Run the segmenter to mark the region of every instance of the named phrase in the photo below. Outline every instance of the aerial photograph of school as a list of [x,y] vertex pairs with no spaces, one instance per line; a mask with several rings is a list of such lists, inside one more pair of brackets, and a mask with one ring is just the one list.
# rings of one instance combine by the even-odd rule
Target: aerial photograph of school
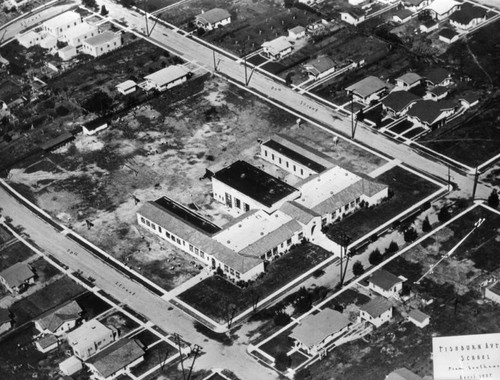
[[500,380],[500,0],[3,0],[0,14],[0,380]]

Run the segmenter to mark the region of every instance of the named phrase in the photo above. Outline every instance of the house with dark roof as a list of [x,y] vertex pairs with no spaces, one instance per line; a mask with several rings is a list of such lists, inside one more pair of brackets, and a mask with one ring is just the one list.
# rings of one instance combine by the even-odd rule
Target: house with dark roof
[[360,321],[364,321],[378,327],[387,322],[392,318],[393,314],[393,306],[388,300],[381,296],[373,299],[366,304],[360,306],[360,313],[359,317]]
[[59,336],[63,335],[68,331],[74,328],[79,320],[81,319],[81,314],[83,311],[76,301],[71,301],[71,302],[58,309],[43,316],[34,322],[36,328],[40,333],[49,334],[53,334]]
[[412,11],[406,8],[402,8],[400,9],[394,13],[393,17],[393,21],[394,21],[401,24],[405,23],[411,20],[411,19],[415,13]]
[[390,373],[386,376],[385,380],[423,380],[422,378],[411,371],[405,368],[399,368]]
[[314,315],[312,313],[300,321],[300,324],[294,327],[289,337],[293,339],[295,346],[305,351],[310,355],[315,356],[327,347],[329,343],[347,332],[351,323],[347,317],[335,310],[327,308]]
[[122,339],[120,341],[105,349],[88,360],[85,363],[91,372],[94,378],[100,380],[109,380],[117,378],[139,364],[144,361],[145,350],[143,346],[138,340]]
[[468,2],[464,2],[459,10],[450,15],[449,20],[451,25],[458,29],[465,30],[469,30],[475,27],[486,20],[487,12],[484,8],[472,4]]
[[57,337],[53,335],[49,334],[49,335],[42,336],[42,337],[36,340],[35,341],[35,346],[37,350],[43,353],[46,353],[55,349],[59,346],[59,342]]
[[458,32],[457,33],[454,29],[448,28],[444,28],[439,31],[438,36],[439,40],[448,44],[454,43],[458,40],[460,36]]
[[12,328],[12,319],[10,313],[8,309],[0,308],[0,334],[4,333]]
[[409,312],[408,316],[408,320],[420,328],[424,328],[426,326],[430,323],[430,316],[417,309],[413,309]]
[[373,76],[369,76],[347,87],[346,90],[348,93],[352,95],[354,101],[359,101],[365,104],[369,105],[373,100],[378,100],[385,95],[389,87],[388,84],[377,77]]
[[261,46],[263,50],[263,54],[267,56],[270,59],[275,60],[279,60],[292,53],[293,49],[292,44],[288,41],[286,37],[280,36],[272,40],[264,42]]
[[420,24],[419,26],[420,32],[425,33],[429,33],[438,29],[439,25],[439,23],[433,19],[429,19]]
[[410,92],[404,91],[394,91],[381,100],[382,108],[392,117],[398,117],[406,114],[406,113],[415,103],[421,99],[420,97]]
[[407,90],[411,88],[415,87],[421,84],[423,78],[419,75],[417,73],[409,72],[402,75],[395,79],[396,85],[397,88],[401,88]]
[[444,99],[448,95],[449,91],[449,88],[444,86],[437,86],[433,88],[426,91],[426,93],[423,98],[425,100],[429,100],[436,101]]
[[362,22],[366,19],[366,15],[365,11],[359,8],[352,8],[347,11],[340,12],[341,20],[347,23],[355,26]]
[[24,291],[29,285],[34,284],[35,280],[35,274],[29,265],[24,263],[17,263],[0,272],[0,281],[6,288],[9,292],[14,293],[18,293]]
[[428,86],[450,86],[453,82],[451,73],[447,70],[443,68],[437,67],[439,68],[434,68],[428,71],[424,75],[424,77]]
[[479,104],[479,99],[480,99],[478,95],[473,93],[467,93],[463,94],[460,94],[460,96],[459,100],[462,106],[467,109],[475,106]]
[[457,106],[455,101],[449,100],[436,101],[429,100],[420,100],[407,111],[407,116],[410,121],[429,128],[436,128],[445,124],[448,117],[454,114]]
[[403,3],[404,7],[409,10],[413,12],[418,12],[422,10],[429,5],[432,1],[433,0],[404,0]]
[[208,31],[212,30],[216,28],[221,27],[230,23],[231,21],[231,15],[227,10],[219,8],[215,8],[208,11],[203,12],[195,17],[195,25]]
[[403,284],[406,280],[404,277],[400,277],[396,276],[389,272],[383,269],[379,269],[378,271],[374,272],[372,276],[368,280],[368,284],[369,289],[387,298],[393,297],[398,299],[402,290]]
[[304,63],[304,70],[306,71],[310,78],[316,80],[336,71],[336,65],[334,60],[327,56],[323,55]]

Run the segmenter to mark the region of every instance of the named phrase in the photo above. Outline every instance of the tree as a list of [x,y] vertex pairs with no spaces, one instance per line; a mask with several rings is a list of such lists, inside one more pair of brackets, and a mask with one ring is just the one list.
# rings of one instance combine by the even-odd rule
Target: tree
[[364,272],[365,271],[362,263],[358,260],[359,261],[354,262],[352,269],[354,275],[357,276],[362,275]]
[[257,306],[259,301],[260,301],[262,295],[261,291],[255,288],[256,287],[253,287],[249,288],[247,293],[252,303],[252,307],[254,312],[257,310]]
[[104,114],[110,111],[111,105],[112,107],[113,102],[112,98],[106,93],[100,90],[99,90],[83,103],[83,107],[87,110],[94,113],[100,114]]
[[294,74],[295,73],[291,72],[286,75],[285,82],[287,86],[291,86],[293,83],[292,79],[294,75]]
[[448,206],[445,206],[439,211],[438,216],[438,220],[442,223],[444,223],[450,220],[451,219],[451,215],[449,211]]
[[386,249],[385,253],[391,254],[397,252],[399,250],[399,246],[398,245],[395,241],[391,241],[388,248]]
[[493,189],[491,193],[488,198],[488,205],[493,208],[497,208],[499,206],[500,200],[496,189]]
[[311,294],[307,291],[305,287],[301,287],[297,293],[296,296],[294,303],[295,310],[296,312],[301,314],[306,312],[310,310],[312,306],[312,298]]
[[106,8],[105,5],[102,5],[100,14],[103,16],[105,16],[109,14],[109,12]]
[[426,216],[422,223],[422,231],[425,232],[430,232],[432,229],[432,227],[429,220],[427,216]]
[[275,362],[275,368],[279,371],[285,371],[290,367],[291,363],[291,359],[287,354],[286,352],[279,352],[275,357],[276,361]]
[[417,232],[414,227],[410,227],[404,231],[404,240],[409,243],[414,241],[416,240],[418,236]]
[[376,265],[380,264],[383,260],[383,256],[380,251],[379,249],[376,249],[370,253],[369,258],[369,263],[372,265]]
[[291,319],[289,315],[283,311],[278,311],[275,316],[274,319],[274,324],[277,326],[284,326],[290,323]]
[[97,5],[96,0],[82,0],[82,5],[83,5],[88,8],[92,9],[96,9],[97,7]]

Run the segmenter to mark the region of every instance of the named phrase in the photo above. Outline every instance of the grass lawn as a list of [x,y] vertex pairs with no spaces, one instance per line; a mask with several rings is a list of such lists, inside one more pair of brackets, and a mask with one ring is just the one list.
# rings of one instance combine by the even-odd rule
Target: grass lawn
[[30,320],[34,319],[43,313],[75,297],[84,292],[84,288],[74,282],[68,277],[63,277],[29,296],[13,304],[10,309],[15,317],[16,325],[20,325]]
[[397,215],[438,190],[438,186],[431,182],[398,166],[383,173],[379,176],[375,178],[375,181],[389,185],[389,190],[394,195],[373,208],[363,208],[358,210],[354,213],[338,222],[333,224],[327,233],[330,237],[334,237],[335,232],[341,230],[346,231],[353,241],[367,234],[377,227],[385,223]]
[[166,342],[160,342],[151,348],[147,350],[145,356],[145,360],[141,363],[135,367],[131,371],[133,375],[138,376],[146,372],[155,366],[170,358],[170,357],[178,352]]
[[268,354],[276,358],[279,353],[286,352],[290,351],[293,347],[293,339],[289,337],[292,331],[295,326],[294,326],[287,329],[280,334],[275,337],[259,347],[263,351]]
[[32,251],[25,245],[22,242],[18,241],[0,251],[0,272],[7,268],[19,262],[26,260],[36,254]]
[[339,305],[345,308],[347,305],[354,304],[360,306],[369,302],[370,298],[367,296],[356,291],[352,289],[347,289],[338,296],[333,299],[324,305],[323,304],[322,309],[329,308],[333,309],[335,305]]
[[30,264],[35,271],[38,277],[36,282],[45,282],[49,280],[55,276],[62,273],[58,269],[49,263],[43,258],[40,258]]
[[158,336],[152,332],[148,330],[143,330],[137,334],[132,337],[133,339],[137,339],[147,347],[161,339]]
[[242,289],[223,279],[213,276],[206,279],[179,295],[180,299],[212,318],[224,322],[227,317],[228,306],[234,304],[238,313],[251,306],[256,296],[260,300],[282,287],[303,273],[315,266],[329,257],[331,253],[317,246],[307,243],[295,247],[288,253],[268,265],[265,275],[248,288]]
[[139,326],[137,323],[122,313],[118,311],[106,317],[100,321],[107,326],[116,328],[119,332],[120,336],[124,336]]
[[76,298],[76,300],[82,309],[84,313],[84,317],[88,320],[93,318],[110,309],[111,309],[111,305],[97,296],[90,292],[88,292]]
[[0,224],[0,244],[2,244],[9,240],[13,238],[12,234],[2,226]]

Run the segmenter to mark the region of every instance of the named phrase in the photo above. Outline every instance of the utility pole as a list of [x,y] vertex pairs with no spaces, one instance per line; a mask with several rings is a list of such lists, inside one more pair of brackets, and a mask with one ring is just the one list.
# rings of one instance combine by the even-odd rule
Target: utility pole
[[194,357],[193,355],[193,359],[188,375],[187,380],[190,380],[191,378],[192,370],[194,366],[194,364],[196,360],[197,355],[201,352],[201,347],[195,344],[193,350],[192,350]]
[[473,189],[472,196],[472,200],[476,199],[475,198],[477,187],[479,176],[478,168],[476,165],[474,177]]
[[353,97],[354,99],[353,92],[354,91],[350,91],[351,99],[351,139],[353,139],[354,141],[355,133],[354,116],[354,104]]
[[186,380],[185,372],[184,368],[183,357],[182,353],[181,340],[179,334],[175,333],[174,332],[173,337],[174,337],[179,349],[181,366],[183,378],[183,380]]

